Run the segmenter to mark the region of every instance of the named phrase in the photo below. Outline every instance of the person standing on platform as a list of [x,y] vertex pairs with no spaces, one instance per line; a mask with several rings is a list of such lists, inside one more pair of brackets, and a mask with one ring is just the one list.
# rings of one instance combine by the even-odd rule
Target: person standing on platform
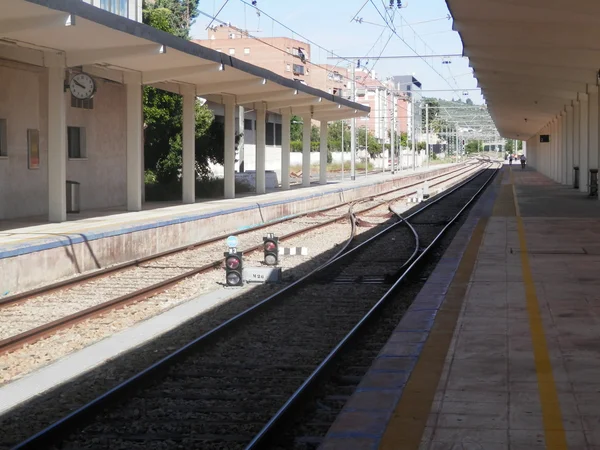
[[513,155],[510,155],[509,158],[509,165],[512,165],[513,157]]
[[526,158],[524,154],[520,157],[521,164],[523,171],[525,168],[526,162]]

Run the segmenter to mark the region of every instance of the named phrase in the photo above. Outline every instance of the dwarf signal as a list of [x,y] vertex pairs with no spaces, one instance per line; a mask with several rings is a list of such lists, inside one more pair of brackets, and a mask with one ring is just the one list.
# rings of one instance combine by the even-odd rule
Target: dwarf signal
[[242,273],[243,269],[243,253],[237,251],[238,239],[234,236],[230,236],[227,240],[227,244],[229,248],[228,252],[224,252],[225,260],[226,282],[226,286],[243,286],[243,280]]
[[273,233],[269,233],[266,237],[263,238],[264,244],[264,261],[266,265],[278,265],[279,246],[279,242],[277,237]]

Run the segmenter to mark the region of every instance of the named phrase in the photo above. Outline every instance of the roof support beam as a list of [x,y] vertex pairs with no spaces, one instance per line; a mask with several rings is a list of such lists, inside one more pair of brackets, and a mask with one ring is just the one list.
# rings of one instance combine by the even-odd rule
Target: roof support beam
[[19,19],[10,19],[0,20],[0,37],[6,37],[16,33],[21,33],[27,31],[46,28],[57,27],[67,27],[75,25],[75,16],[70,14],[54,14],[50,15],[46,15]]
[[300,106],[311,105],[316,105],[322,102],[322,97],[305,97],[304,98],[282,101],[277,102],[277,101],[267,103],[267,109],[270,110],[278,109],[288,107]]
[[465,48],[463,52],[465,56],[475,60],[482,58],[515,63],[526,63],[542,65],[547,65],[550,61],[552,66],[580,69],[593,69],[597,70],[600,62],[600,50],[572,49],[574,50],[561,50],[546,48],[540,48],[533,52],[520,46],[506,45],[499,43],[496,45],[476,45]]
[[284,90],[281,90],[269,92],[241,95],[237,96],[236,99],[237,104],[241,105],[251,103],[262,101],[279,100],[287,98],[293,98],[298,95],[298,90],[293,90],[288,89]]
[[0,58],[16,61],[37,66],[44,66],[44,53],[41,51],[15,45],[4,45],[0,44]]
[[144,45],[142,46],[116,47],[112,48],[104,48],[92,50],[78,51],[67,52],[66,58],[68,67],[73,67],[110,61],[117,59],[139,56],[148,56],[166,53],[166,47],[162,45]]
[[495,83],[499,81],[512,83],[516,85],[528,86],[532,86],[540,88],[555,88],[578,92],[584,92],[588,83],[582,82],[577,82],[548,78],[536,78],[535,76],[514,74],[482,69],[475,69],[475,76],[478,80],[479,86],[484,87]]
[[514,65],[508,65],[504,62],[489,60],[478,58],[470,61],[470,65],[476,70],[482,69],[491,71],[494,73],[507,74],[528,75],[537,78],[547,78],[552,79],[586,83],[596,83],[598,70],[592,70],[570,69],[550,66],[522,65],[524,64]]
[[202,97],[200,96],[211,94],[231,93],[226,91],[236,90],[240,88],[249,87],[257,87],[262,86],[267,84],[267,79],[260,79],[254,78],[252,79],[248,79],[242,80],[208,84],[198,86],[197,92],[197,96]]
[[164,69],[162,69],[142,73],[142,84],[151,84],[174,79],[175,78],[182,78],[203,73],[217,72],[222,71],[223,67],[221,64],[206,64],[202,65]]
[[503,95],[507,97],[514,97],[533,100],[531,101],[556,100],[560,100],[566,103],[567,102],[577,99],[577,92],[571,91],[546,90],[542,89],[529,89],[522,87],[513,87],[509,84],[503,84],[495,83],[488,87],[482,87],[482,92],[499,95]]

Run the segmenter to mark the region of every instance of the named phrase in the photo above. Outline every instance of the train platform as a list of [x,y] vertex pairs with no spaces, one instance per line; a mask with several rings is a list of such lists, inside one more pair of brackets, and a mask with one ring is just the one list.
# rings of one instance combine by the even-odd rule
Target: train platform
[[230,200],[211,200],[191,204],[147,203],[141,212],[128,212],[117,210],[95,210],[69,215],[69,221],[55,224],[41,222],[39,218],[0,221],[0,271],[3,275],[0,285],[0,297],[55,281],[59,279],[166,251],[289,217],[332,206],[389,190],[437,174],[448,172],[459,166],[452,163],[414,170],[405,170],[395,175],[388,173],[366,176],[358,173],[355,181],[346,180],[285,191],[278,189],[261,196],[247,195]]
[[600,203],[567,186],[557,184],[534,170],[506,166],[476,204],[433,273],[331,428],[320,450],[507,450],[545,449],[558,450],[600,450],[600,251]]

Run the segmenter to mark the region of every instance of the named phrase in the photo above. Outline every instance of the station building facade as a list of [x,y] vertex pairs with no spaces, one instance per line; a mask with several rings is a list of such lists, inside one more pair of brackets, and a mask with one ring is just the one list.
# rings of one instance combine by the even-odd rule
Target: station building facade
[[[0,220],[37,217],[42,221],[66,221],[66,186],[69,181],[80,182],[81,210],[124,207],[129,211],[141,211],[143,199],[143,135],[142,86],[149,85],[182,95],[184,105],[183,130],[183,203],[194,203],[194,104],[197,98],[203,98],[215,105],[215,112],[225,123],[225,198],[235,197],[235,132],[248,125],[245,135],[256,142],[257,166],[257,193],[264,193],[264,152],[267,142],[281,141],[289,132],[279,119],[267,124],[269,117],[300,115],[320,121],[322,125],[342,117],[361,116],[369,112],[360,105],[331,95],[234,58],[224,58],[217,52],[138,23],[141,19],[141,0],[6,0],[0,22],[0,124]],[[96,91],[91,97],[73,95],[73,80],[80,75],[87,76]],[[246,120],[240,120],[242,110]]]

